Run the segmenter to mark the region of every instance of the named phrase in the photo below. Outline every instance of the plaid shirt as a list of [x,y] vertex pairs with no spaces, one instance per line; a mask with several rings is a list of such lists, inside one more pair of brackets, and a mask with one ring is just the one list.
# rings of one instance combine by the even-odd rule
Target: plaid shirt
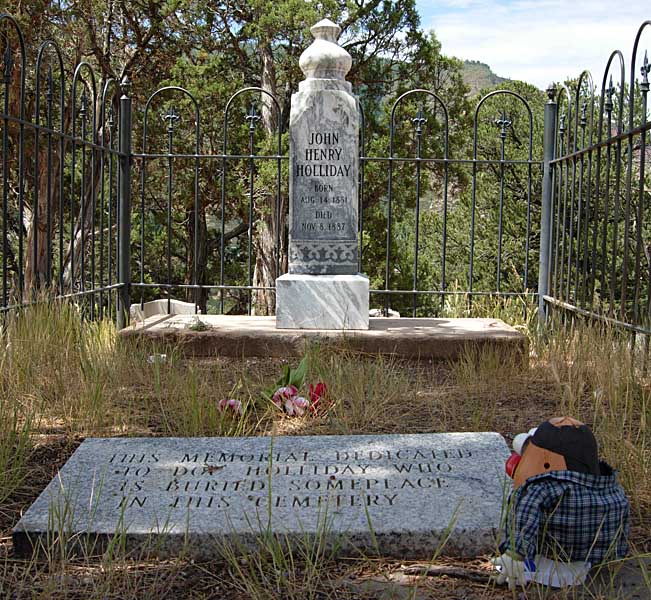
[[602,475],[598,476],[566,470],[549,472],[531,477],[509,495],[504,538],[499,550],[503,553],[508,550],[516,552],[525,559],[534,559],[536,554],[566,561],[585,561],[595,565],[604,561],[625,556],[628,547],[627,540],[629,529],[629,504],[624,491],[617,481],[615,471],[606,463],[600,462]]

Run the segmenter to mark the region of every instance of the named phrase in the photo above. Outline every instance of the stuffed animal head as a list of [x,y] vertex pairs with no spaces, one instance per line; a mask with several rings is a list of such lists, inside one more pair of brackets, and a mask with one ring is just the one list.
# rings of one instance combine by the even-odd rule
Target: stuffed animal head
[[514,481],[514,488],[520,487],[529,477],[556,470],[569,470],[597,475],[600,473],[597,442],[590,428],[581,422],[570,417],[557,417],[545,422],[525,433],[518,434],[513,441],[513,452],[506,464],[506,472]]

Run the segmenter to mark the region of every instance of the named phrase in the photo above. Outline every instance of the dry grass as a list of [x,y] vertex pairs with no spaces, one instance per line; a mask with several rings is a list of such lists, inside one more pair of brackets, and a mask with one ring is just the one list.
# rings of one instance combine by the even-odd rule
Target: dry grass
[[[107,323],[81,323],[73,307],[43,304],[10,319],[5,330],[0,373],[0,598],[377,598],[516,598],[503,588],[462,577],[421,577],[405,574],[399,562],[384,560],[343,560],[315,554],[312,546],[288,556],[287,551],[273,546],[245,559],[232,556],[221,563],[199,564],[180,558],[173,561],[134,561],[117,552],[83,561],[52,555],[48,561],[23,561],[12,557],[10,529],[85,436],[193,436],[286,434],[291,435],[495,430],[509,438],[556,414],[571,414],[591,424],[600,442],[602,455],[618,468],[634,509],[632,545],[640,557],[651,551],[651,390],[640,350],[611,331],[580,325],[555,327],[547,337],[531,336],[532,356],[528,370],[519,362],[504,361],[490,351],[478,357],[470,352],[455,364],[408,363],[385,357],[361,356],[349,352],[315,348],[311,349],[309,381],[325,380],[334,406],[324,415],[289,419],[260,395],[279,377],[284,360],[184,360],[174,348],[165,349],[166,359],[150,361],[150,349],[117,344],[114,327]],[[606,591],[549,592],[531,586],[523,598],[615,598],[615,585],[604,574]],[[436,564],[487,575],[489,568],[486,556],[461,563],[441,557]],[[245,414],[239,418],[220,413],[216,403],[227,396],[242,400]],[[499,306],[504,316],[528,328],[521,305]]]

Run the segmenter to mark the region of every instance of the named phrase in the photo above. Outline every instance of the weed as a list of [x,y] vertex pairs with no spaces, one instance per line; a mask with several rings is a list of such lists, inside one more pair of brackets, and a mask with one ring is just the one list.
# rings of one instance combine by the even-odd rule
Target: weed
[[201,320],[198,316],[195,316],[192,322],[187,328],[192,331],[199,332],[210,330],[210,326],[206,322]]

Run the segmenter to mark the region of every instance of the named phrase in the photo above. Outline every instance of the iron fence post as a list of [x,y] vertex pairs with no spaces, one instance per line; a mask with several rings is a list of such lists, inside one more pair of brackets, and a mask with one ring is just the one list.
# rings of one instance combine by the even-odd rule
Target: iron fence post
[[553,176],[551,162],[555,156],[555,140],[557,112],[558,107],[555,99],[557,90],[553,84],[546,90],[549,99],[544,108],[543,161],[540,248],[538,294],[538,320],[540,326],[544,326],[546,321],[547,313],[544,297],[548,294],[550,278],[551,235],[552,213]]
[[118,233],[119,241],[117,250],[118,254],[118,282],[121,286],[118,295],[117,326],[120,330],[129,324],[130,298],[130,270],[131,256],[130,249],[131,227],[131,139],[132,135],[131,126],[131,100],[128,96],[128,82],[123,82],[123,93],[120,99],[119,130],[119,187],[118,191],[119,215]]

